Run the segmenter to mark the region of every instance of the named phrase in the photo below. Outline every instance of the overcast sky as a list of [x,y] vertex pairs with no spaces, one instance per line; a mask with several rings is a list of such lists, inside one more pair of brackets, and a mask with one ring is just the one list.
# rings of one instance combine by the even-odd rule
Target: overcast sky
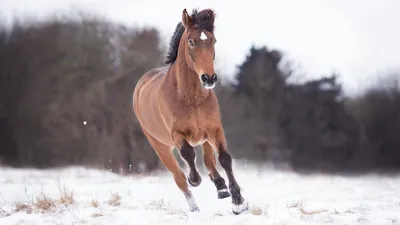
[[346,93],[354,93],[377,80],[374,76],[377,72],[389,69],[400,69],[400,31],[399,27],[400,15],[400,0],[313,0],[246,0],[237,2],[225,0],[168,0],[56,0],[0,0],[0,8],[5,14],[5,19],[9,21],[12,15],[20,16],[33,15],[43,17],[57,10],[64,11],[79,8],[103,14],[113,20],[131,25],[152,25],[158,27],[167,44],[176,24],[180,21],[183,8],[190,10],[194,8],[213,8],[217,14],[215,34],[218,40],[216,47],[218,58],[218,69],[223,70],[225,74],[233,74],[237,67],[245,58],[251,45],[259,46],[264,45],[281,50],[287,55],[289,59],[297,61],[307,73],[308,78],[315,77],[335,71],[341,73]]

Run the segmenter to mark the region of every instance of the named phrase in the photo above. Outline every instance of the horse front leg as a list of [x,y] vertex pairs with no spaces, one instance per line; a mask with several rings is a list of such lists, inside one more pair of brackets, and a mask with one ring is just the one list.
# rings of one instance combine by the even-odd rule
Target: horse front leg
[[216,165],[216,156],[215,156],[213,147],[207,142],[206,141],[203,145],[203,154],[204,163],[209,172],[209,176],[211,180],[214,184],[217,190],[217,193],[218,199],[223,199],[231,196],[225,183],[225,181],[222,177],[217,170]]
[[218,155],[218,159],[221,165],[225,171],[229,182],[229,188],[231,195],[233,205],[232,212],[237,215],[247,210],[248,210],[248,205],[247,201],[243,198],[241,194],[240,187],[237,182],[233,172],[232,165],[232,157],[227,148],[226,140],[222,126],[216,130],[216,131],[211,141],[217,150]]
[[197,170],[195,163],[195,157],[196,157],[194,149],[185,139],[185,137],[180,133],[177,132],[173,134],[173,139],[176,144],[175,144],[177,149],[179,150],[180,154],[182,157],[186,162],[190,169],[189,175],[188,178],[188,182],[192,187],[196,187],[200,185],[202,180],[201,176]]

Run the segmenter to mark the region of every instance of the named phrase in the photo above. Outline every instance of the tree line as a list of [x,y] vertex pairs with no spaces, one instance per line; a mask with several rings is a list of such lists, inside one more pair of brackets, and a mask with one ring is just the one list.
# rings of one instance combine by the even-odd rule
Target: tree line
[[[0,29],[0,163],[10,166],[44,168],[72,165],[84,165],[116,171],[144,172],[163,167],[142,133],[132,109],[132,90],[140,76],[148,70],[163,64],[167,40],[161,40],[156,28],[132,28],[110,22],[105,19],[96,17],[83,17],[79,20],[67,20],[55,19],[44,22],[27,24],[16,21],[11,29]],[[280,69],[283,56],[281,52],[264,47],[258,48],[250,47],[248,56],[239,67],[235,82],[216,86],[229,148],[235,158],[245,159],[258,163],[272,163],[278,166],[285,165],[297,171],[347,172],[396,171],[400,166],[400,95],[398,75],[393,74],[387,82],[365,91],[362,95],[352,98],[344,96],[337,74],[333,74],[301,83],[289,82],[293,75],[292,71]]]

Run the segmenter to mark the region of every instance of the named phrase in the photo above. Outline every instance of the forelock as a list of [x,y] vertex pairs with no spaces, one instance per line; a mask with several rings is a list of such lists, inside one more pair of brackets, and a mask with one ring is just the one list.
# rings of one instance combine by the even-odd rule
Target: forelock
[[191,16],[195,28],[201,30],[205,30],[212,33],[214,32],[214,27],[215,13],[210,9],[206,9],[199,12],[195,9],[194,9]]

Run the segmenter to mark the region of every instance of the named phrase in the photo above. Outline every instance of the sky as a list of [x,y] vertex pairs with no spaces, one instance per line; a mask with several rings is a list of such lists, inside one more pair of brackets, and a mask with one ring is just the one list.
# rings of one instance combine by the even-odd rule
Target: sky
[[241,64],[249,52],[251,45],[259,47],[264,46],[282,51],[289,61],[293,61],[300,67],[297,71],[302,71],[307,79],[314,78],[334,72],[339,73],[346,93],[354,94],[377,81],[376,74],[391,70],[400,69],[400,30],[396,21],[400,21],[400,1],[396,0],[301,0],[281,0],[277,1],[269,0],[249,0],[237,2],[225,0],[204,0],[200,1],[188,0],[172,0],[168,1],[140,0],[35,0],[32,6],[29,0],[0,0],[0,8],[4,13],[3,19],[10,21],[12,16],[20,16],[33,15],[43,18],[56,11],[65,12],[72,12],[79,9],[102,14],[116,22],[121,22],[127,25],[143,26],[148,25],[157,27],[160,31],[165,43],[168,43],[177,23],[181,20],[181,13],[184,8],[214,9],[217,15],[215,23],[216,29],[215,34],[218,41],[216,45],[217,57],[217,69],[231,77],[236,71],[237,65]]

